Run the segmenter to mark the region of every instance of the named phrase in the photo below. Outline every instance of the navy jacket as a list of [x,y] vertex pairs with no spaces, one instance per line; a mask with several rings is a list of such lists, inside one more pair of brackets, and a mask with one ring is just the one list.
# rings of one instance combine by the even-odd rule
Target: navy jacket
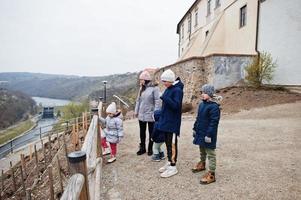
[[[194,126],[193,130],[197,132],[194,138],[193,143],[202,147],[206,148],[215,149],[216,147],[217,136],[218,126],[220,118],[220,110],[219,106],[216,102],[208,101],[203,101],[199,106],[197,118],[194,124]],[[211,143],[206,143],[205,140],[205,136],[210,137],[211,139]]]
[[154,112],[154,116],[155,120],[154,127],[151,137],[153,141],[157,143],[161,143],[165,141],[165,133],[159,130],[158,129],[158,123],[160,118],[161,112],[161,110],[157,110],[155,111]]
[[178,77],[175,83],[175,84],[168,88],[166,88],[163,94],[160,98],[162,99],[162,104],[161,115],[158,124],[158,129],[163,132],[176,133],[179,137],[180,133],[181,119],[182,113],[182,109],[183,91],[184,85]]

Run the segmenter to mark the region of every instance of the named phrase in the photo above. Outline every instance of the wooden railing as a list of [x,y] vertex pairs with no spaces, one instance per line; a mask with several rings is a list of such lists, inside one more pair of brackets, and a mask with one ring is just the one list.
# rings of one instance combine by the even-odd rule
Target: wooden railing
[[70,200],[75,199],[79,199],[80,197],[80,195],[84,185],[85,179],[83,175],[78,173],[79,174],[74,174],[69,180],[68,184],[62,197],[60,198],[63,199]]
[[[73,152],[68,155],[70,170],[72,177],[68,180],[68,184],[65,190],[61,199],[66,200],[75,200],[79,199],[84,200],[96,200],[100,199],[101,192],[100,191],[101,185],[100,187],[101,181],[102,159],[101,155],[102,155],[100,144],[100,133],[101,129],[99,125],[98,110],[99,109],[94,109],[94,114],[83,144],[81,150],[82,151]],[[81,173],[83,178],[79,178],[76,174]],[[99,108],[102,109],[100,103]],[[75,194],[73,195],[67,195],[69,194]],[[76,187],[73,186],[76,185]]]

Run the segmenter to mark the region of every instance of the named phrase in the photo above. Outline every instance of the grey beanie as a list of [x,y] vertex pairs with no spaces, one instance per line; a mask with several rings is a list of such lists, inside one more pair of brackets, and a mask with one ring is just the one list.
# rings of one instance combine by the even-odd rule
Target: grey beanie
[[207,84],[206,84],[202,86],[201,91],[206,94],[210,96],[210,97],[214,97],[213,96],[215,92],[215,90],[214,86]]

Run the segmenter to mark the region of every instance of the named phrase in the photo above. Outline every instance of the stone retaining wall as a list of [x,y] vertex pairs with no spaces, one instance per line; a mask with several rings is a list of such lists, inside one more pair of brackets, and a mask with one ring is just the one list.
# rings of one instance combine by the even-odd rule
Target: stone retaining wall
[[[175,72],[176,76],[180,77],[184,84],[184,96],[183,103],[191,103],[196,97],[196,95],[199,91],[202,84],[208,83],[212,84],[218,89],[234,85],[245,77],[244,68],[249,64],[252,59],[253,55],[212,55],[207,57],[193,57],[183,60],[171,65],[162,68],[158,70],[155,74],[155,80],[159,82],[161,74],[166,70],[170,69]],[[160,84],[161,89],[164,89],[162,84]]]

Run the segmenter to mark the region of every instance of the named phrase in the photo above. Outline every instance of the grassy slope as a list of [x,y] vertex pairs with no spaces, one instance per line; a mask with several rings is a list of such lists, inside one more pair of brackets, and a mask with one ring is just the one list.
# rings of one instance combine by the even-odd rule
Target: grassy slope
[[8,128],[8,129],[1,132],[0,135],[0,144],[2,144],[20,135],[28,130],[34,126],[34,122],[32,122],[29,118],[28,120],[21,122],[12,128]]

